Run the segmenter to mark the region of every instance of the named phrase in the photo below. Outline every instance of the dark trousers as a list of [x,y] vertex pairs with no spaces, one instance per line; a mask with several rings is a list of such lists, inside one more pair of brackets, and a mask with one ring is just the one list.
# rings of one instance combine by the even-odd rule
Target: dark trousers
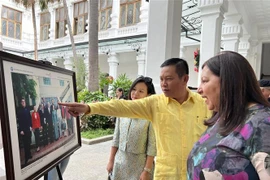
[[42,142],[43,146],[49,145],[48,144],[48,125],[46,124],[44,124],[42,130]]
[[31,131],[24,131],[24,135],[22,135],[23,144],[24,148],[25,160],[25,165],[30,158],[31,158],[31,152],[30,148],[31,142]]
[[40,145],[40,132],[39,128],[38,128],[34,130],[35,138],[36,147],[38,148]]

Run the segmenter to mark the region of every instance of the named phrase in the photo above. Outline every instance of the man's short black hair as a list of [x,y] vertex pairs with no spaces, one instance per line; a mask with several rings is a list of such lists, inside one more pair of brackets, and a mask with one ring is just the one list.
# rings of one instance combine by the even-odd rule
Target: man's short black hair
[[169,59],[162,63],[160,67],[163,68],[161,67],[171,66],[175,66],[176,68],[176,72],[178,75],[180,79],[183,75],[188,75],[189,73],[189,68],[187,62],[185,60],[178,58],[173,58]]

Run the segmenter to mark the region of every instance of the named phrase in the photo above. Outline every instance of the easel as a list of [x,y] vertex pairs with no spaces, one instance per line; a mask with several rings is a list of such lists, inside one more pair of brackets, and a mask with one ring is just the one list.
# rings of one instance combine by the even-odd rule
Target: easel
[[[63,179],[60,169],[59,165],[56,165],[55,168],[57,169],[57,173],[58,173],[59,180],[63,180]],[[44,180],[48,180],[48,171],[44,176]]]

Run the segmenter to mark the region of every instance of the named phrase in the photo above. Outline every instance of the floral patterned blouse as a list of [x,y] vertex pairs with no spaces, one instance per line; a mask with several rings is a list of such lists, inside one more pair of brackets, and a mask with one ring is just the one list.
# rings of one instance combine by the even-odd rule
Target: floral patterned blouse
[[[187,167],[188,170],[187,175],[188,180],[210,179],[239,180],[247,180],[270,179],[270,174],[263,176],[260,173],[268,168],[264,161],[269,158],[270,150],[270,108],[258,104],[249,108],[245,123],[242,128],[237,128],[232,132],[226,136],[221,136],[218,132],[218,123],[211,127],[209,127],[194,146],[188,158]],[[265,154],[263,160],[257,157],[254,159],[257,154]],[[262,160],[260,163],[258,159]]]

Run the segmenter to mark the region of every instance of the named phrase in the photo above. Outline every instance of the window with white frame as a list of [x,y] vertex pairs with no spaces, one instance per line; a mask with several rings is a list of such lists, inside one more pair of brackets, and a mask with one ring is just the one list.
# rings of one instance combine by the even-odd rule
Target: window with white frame
[[66,36],[66,24],[67,24],[66,20],[66,16],[65,11],[63,6],[62,8],[60,8],[56,9],[56,17],[55,15],[56,21],[56,38],[60,38]]
[[99,0],[99,30],[106,30],[111,27],[110,23],[111,19],[112,7],[113,0]]
[[46,77],[43,77],[43,81],[44,85],[51,85],[51,79]]
[[40,41],[44,41],[49,39],[49,33],[50,25],[50,21],[51,17],[49,12],[45,13],[40,14]]
[[74,33],[75,35],[80,34],[82,34],[86,32],[87,31],[86,28],[87,24],[86,21],[88,18],[88,3],[87,1],[83,1],[74,4],[74,15],[73,13],[74,19]]
[[17,39],[21,39],[22,23],[22,12],[16,10],[3,6],[2,5],[1,18],[1,34],[8,37]]
[[61,85],[63,88],[64,84],[64,80],[59,80],[60,87]]
[[140,22],[140,17],[139,19],[140,14],[141,0],[121,0],[120,3],[120,27],[123,27],[133,25],[139,22]]

